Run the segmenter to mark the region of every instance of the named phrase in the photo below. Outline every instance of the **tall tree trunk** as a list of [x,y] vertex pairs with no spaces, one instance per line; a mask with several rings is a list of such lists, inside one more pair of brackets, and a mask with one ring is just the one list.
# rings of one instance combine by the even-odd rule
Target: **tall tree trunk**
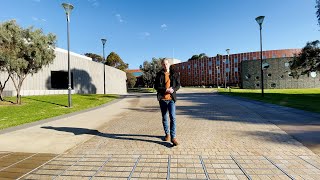
[[13,76],[13,73],[10,73],[9,75],[13,82],[17,93],[16,100],[16,102],[17,104],[21,104],[21,97],[20,93],[22,85],[23,82],[27,75],[28,74],[24,74],[20,76],[18,75],[17,74],[17,78],[16,80]]
[[4,89],[6,85],[6,84],[8,81],[10,77],[9,74],[3,85],[2,84],[0,81],[0,100],[3,101],[4,101],[3,94]]
[[22,103],[20,92],[22,87],[23,82],[26,77],[26,75],[23,76],[19,78],[19,82],[17,92],[17,104],[21,105]]

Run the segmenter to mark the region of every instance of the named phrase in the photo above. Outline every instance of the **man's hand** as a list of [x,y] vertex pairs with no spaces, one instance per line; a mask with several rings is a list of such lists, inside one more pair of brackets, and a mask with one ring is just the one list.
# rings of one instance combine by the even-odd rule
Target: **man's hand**
[[172,87],[171,87],[167,89],[166,88],[166,93],[168,93],[172,94],[174,91]]

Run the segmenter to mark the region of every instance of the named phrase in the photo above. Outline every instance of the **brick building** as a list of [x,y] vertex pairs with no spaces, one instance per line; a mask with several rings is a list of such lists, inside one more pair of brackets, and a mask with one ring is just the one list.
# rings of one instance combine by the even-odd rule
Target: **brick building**
[[[255,52],[250,52],[234,54],[227,55],[218,55],[214,57],[208,57],[175,64],[175,69],[180,72],[182,86],[199,86],[203,85],[208,86],[224,86],[225,79],[227,86],[241,86],[241,62],[244,61],[256,60],[260,60],[260,51]],[[275,50],[263,51],[263,59],[279,58],[288,57],[292,57],[296,54],[300,52],[300,49],[285,49],[281,50]]]

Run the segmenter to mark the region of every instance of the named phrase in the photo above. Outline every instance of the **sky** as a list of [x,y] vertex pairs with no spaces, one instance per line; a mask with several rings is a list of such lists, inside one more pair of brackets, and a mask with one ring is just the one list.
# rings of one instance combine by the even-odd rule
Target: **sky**
[[259,26],[255,20],[256,16],[265,16],[262,28],[262,38],[263,50],[269,50],[299,48],[303,48],[307,42],[319,39],[320,31],[316,16],[315,0],[68,0],[0,0],[0,23],[13,19],[21,26],[25,28],[31,26],[42,29],[45,34],[52,33],[57,36],[57,47],[67,49],[67,24],[65,12],[61,4],[65,2],[73,4],[74,8],[70,15],[70,51],[80,54],[91,53],[103,55],[103,47],[100,38],[106,38],[105,52],[106,56],[111,52],[117,53],[123,61],[129,64],[129,69],[137,69],[146,61],[151,61],[153,57],[157,58],[172,57],[184,62],[194,55],[204,53],[210,57],[220,54],[226,54],[226,49],[230,49],[230,54],[256,51],[260,51],[260,41]]

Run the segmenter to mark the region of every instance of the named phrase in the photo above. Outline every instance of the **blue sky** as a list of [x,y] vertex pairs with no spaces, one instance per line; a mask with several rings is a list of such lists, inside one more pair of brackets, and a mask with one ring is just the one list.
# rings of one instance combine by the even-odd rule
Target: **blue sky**
[[259,51],[260,47],[259,36],[259,27],[255,20],[256,16],[265,15],[263,26],[263,50],[295,48],[302,48],[309,41],[319,39],[320,34],[315,12],[315,0],[71,0],[67,1],[61,0],[1,0],[0,23],[15,18],[20,26],[26,27],[31,26],[42,29],[46,33],[52,32],[57,35],[57,47],[67,49],[66,17],[61,4],[67,2],[74,5],[74,9],[71,13],[70,32],[70,50],[77,53],[82,54],[89,52],[102,55],[102,47],[101,38],[107,38],[105,49],[106,56],[113,50],[128,64],[130,69],[138,68],[146,60],[150,61],[154,57],[173,57],[185,61],[195,54],[205,53],[209,56],[226,53],[225,49],[229,48],[231,54],[244,52]]

